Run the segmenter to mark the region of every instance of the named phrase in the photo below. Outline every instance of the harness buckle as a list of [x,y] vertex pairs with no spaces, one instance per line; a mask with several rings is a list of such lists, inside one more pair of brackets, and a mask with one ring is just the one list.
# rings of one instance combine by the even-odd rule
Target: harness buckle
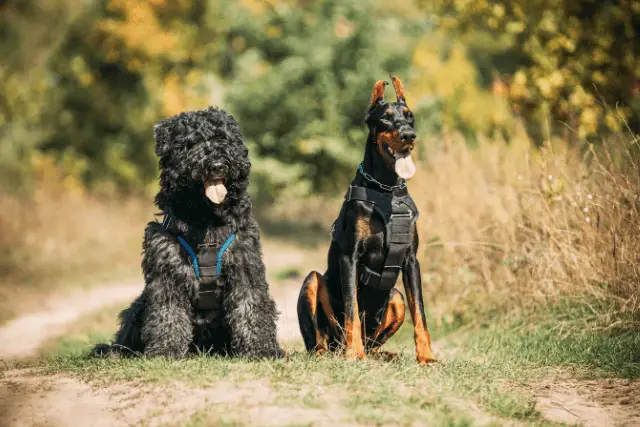
[[413,213],[412,211],[408,211],[408,213],[393,213],[391,214],[391,218],[405,218],[412,219],[413,217]]

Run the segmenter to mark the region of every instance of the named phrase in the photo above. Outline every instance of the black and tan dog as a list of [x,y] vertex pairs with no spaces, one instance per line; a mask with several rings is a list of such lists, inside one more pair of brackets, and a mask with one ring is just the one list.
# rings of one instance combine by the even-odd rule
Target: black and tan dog
[[366,118],[369,132],[364,158],[348,190],[340,213],[333,227],[333,236],[328,256],[328,268],[324,275],[312,271],[303,282],[298,302],[298,314],[300,327],[307,350],[320,353],[330,350],[344,349],[346,358],[365,358],[365,352],[376,352],[398,329],[405,319],[405,302],[401,293],[394,288],[401,270],[413,324],[418,364],[425,364],[435,360],[427,327],[423,303],[420,268],[416,255],[419,240],[416,228],[417,210],[406,188],[406,180],[413,176],[416,170],[410,155],[415,145],[414,117],[407,105],[400,80],[391,74],[397,102],[384,101],[385,80],[375,83]]

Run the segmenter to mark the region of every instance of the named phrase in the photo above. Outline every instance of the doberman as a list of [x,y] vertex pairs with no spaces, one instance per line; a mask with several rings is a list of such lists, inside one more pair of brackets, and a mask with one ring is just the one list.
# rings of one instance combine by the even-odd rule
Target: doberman
[[365,120],[369,130],[364,158],[347,193],[339,215],[332,228],[332,240],[328,255],[328,270],[322,275],[314,271],[307,276],[302,286],[298,301],[299,324],[307,350],[319,353],[343,349],[346,359],[365,358],[365,352],[375,353],[401,326],[405,317],[405,299],[394,286],[401,270],[408,303],[414,326],[414,336],[418,363],[425,364],[436,360],[432,350],[424,310],[420,269],[416,254],[418,246],[418,234],[416,228],[417,210],[406,188],[406,180],[413,176],[416,170],[410,155],[415,145],[414,117],[406,102],[401,81],[391,74],[397,102],[384,101],[385,80],[375,83]]

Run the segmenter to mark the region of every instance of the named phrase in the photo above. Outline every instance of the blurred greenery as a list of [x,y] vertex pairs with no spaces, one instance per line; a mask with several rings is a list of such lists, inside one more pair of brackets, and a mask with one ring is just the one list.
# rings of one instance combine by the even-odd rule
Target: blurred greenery
[[419,34],[419,21],[407,18],[399,19],[398,13],[371,15],[372,1],[323,0],[302,5],[296,8],[282,5],[248,25],[240,25],[233,42],[243,46],[243,52],[238,58],[237,78],[230,87],[228,100],[230,109],[236,114],[247,137],[254,142],[253,155],[262,160],[257,163],[257,175],[269,176],[267,195],[294,182],[303,192],[311,189],[335,193],[353,172],[353,168],[362,156],[366,130],[363,121],[373,82],[389,76],[389,71],[405,76],[410,64],[412,49]]
[[0,4],[0,187],[29,194],[35,182],[51,174],[40,169],[55,164],[69,189],[86,188],[95,193],[150,193],[155,188],[156,160],[153,153],[152,126],[157,120],[184,110],[219,105],[235,114],[250,144],[254,172],[252,193],[270,202],[283,188],[302,195],[312,191],[334,194],[347,182],[361,156],[366,133],[363,118],[373,83],[393,72],[404,79],[409,104],[416,112],[420,134],[436,136],[447,130],[461,131],[471,142],[479,134],[497,135],[508,141],[517,118],[524,119],[534,140],[542,142],[548,132],[567,133],[578,142],[629,126],[636,134],[640,129],[640,44],[640,1],[632,0],[571,2],[567,0],[394,0],[239,0],[49,0],[42,2],[7,0]]
[[[490,68],[507,76],[508,86],[508,97],[516,112],[525,118],[531,134],[539,138],[548,131],[555,132],[564,128],[568,129],[567,135],[598,140],[604,133],[621,131],[627,124],[636,134],[640,129],[640,0],[494,0],[421,0],[426,9],[439,12],[441,27],[456,31],[461,40],[466,40],[482,68]],[[550,125],[544,121],[551,117]]]

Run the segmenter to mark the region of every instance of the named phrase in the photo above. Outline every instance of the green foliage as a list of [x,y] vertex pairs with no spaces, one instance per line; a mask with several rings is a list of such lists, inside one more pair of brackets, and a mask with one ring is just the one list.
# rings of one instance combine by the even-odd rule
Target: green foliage
[[506,98],[497,91],[491,92],[486,86],[493,82],[482,76],[482,70],[470,57],[470,49],[458,40],[453,39],[442,31],[434,31],[421,37],[418,44],[413,51],[412,66],[413,78],[410,83],[411,104],[421,124],[419,130],[428,135],[440,135],[444,129],[460,131],[468,142],[474,141],[477,134],[489,135],[493,137],[508,134],[513,127],[513,118]]
[[236,78],[229,89],[228,104],[241,124],[244,134],[251,140],[254,163],[254,179],[266,193],[273,193],[287,186],[304,192],[310,189],[328,192],[336,192],[351,175],[363,153],[367,130],[363,119],[374,83],[392,71],[402,76],[407,74],[413,43],[410,21],[401,21],[395,16],[380,16],[371,13],[373,2],[324,0],[320,2],[302,2],[294,7],[283,4],[260,17],[246,16],[231,31],[234,37],[232,45],[240,47],[235,73]]
[[189,108],[201,108],[214,101],[219,84],[215,76],[226,38],[225,28],[218,23],[229,18],[225,14],[232,2],[224,0],[206,2],[174,0],[97,0],[82,4],[65,0],[58,0],[43,9],[24,1],[11,2],[0,11],[0,34],[7,37],[9,49],[0,66],[0,84],[6,95],[0,98],[0,135],[4,138],[1,150],[4,182],[14,175],[20,181],[29,174],[29,165],[35,149],[55,158],[61,167],[70,167],[87,186],[142,192],[156,177],[156,161],[153,151],[152,125],[159,119]]
[[[209,64],[205,57],[220,38],[208,24],[211,13],[198,14],[204,6],[199,2],[187,1],[169,1],[156,8],[158,2],[130,0],[124,1],[109,0],[101,2],[72,27],[59,53],[50,63],[51,74],[64,89],[55,117],[52,136],[42,142],[42,149],[56,153],[57,158],[68,155],[91,164],[81,175],[88,184],[111,183],[122,189],[143,189],[156,177],[156,160],[153,149],[152,125],[161,118],[189,108],[202,107],[206,102],[203,96],[209,88],[196,80],[207,80],[202,71]],[[209,13],[213,10],[216,2],[208,2]],[[202,39],[209,40],[202,47]]]
[[[638,48],[640,33],[640,2],[633,0],[590,0],[577,2],[568,0],[505,0],[490,2],[483,0],[450,0],[439,2],[439,11],[445,13],[441,20],[442,27],[462,31],[473,48],[473,39],[478,40],[478,34],[490,35],[502,48],[489,56],[495,68],[512,75],[508,96],[516,108],[530,124],[542,126],[534,132],[539,136],[545,132],[545,118],[552,117],[551,131],[556,131],[567,126],[576,131],[580,138],[593,137],[602,132],[620,130],[625,119],[634,132],[640,132],[639,106],[640,94],[640,52]],[[520,59],[514,70],[514,58]]]
[[[16,0],[4,5],[0,10],[0,71],[0,185],[4,191],[22,189],[30,184],[23,179],[31,172],[31,156],[38,143],[52,133],[51,106],[57,102],[60,94],[47,72],[48,59],[55,55],[66,36],[68,27],[77,17],[80,9],[75,3],[64,0],[54,0],[38,6],[27,0]],[[41,25],[46,19],[47,25]]]
[[[374,1],[321,2],[205,0],[96,0],[83,6],[66,0],[56,0],[55,43],[46,45],[47,15],[25,2],[16,2],[0,16],[0,33],[8,35],[12,52],[21,52],[3,63],[3,86],[9,90],[0,115],[1,132],[9,143],[3,144],[4,159],[13,166],[28,164],[35,148],[57,159],[59,165],[69,167],[88,187],[140,191],[151,185],[156,175],[156,160],[153,153],[152,125],[159,119],[183,110],[221,103],[220,77],[227,80],[230,96],[222,106],[234,111],[251,143],[256,195],[269,199],[282,188],[328,191],[336,189],[351,173],[361,154],[366,134],[363,118],[373,83],[392,71],[402,75],[408,70],[414,37],[411,2],[401,1],[396,9],[387,10]],[[37,63],[30,75],[23,76],[21,71],[29,61]]]
[[547,131],[545,120],[552,117],[549,131],[573,128],[580,137],[593,138],[605,130],[621,130],[625,119],[633,131],[640,131],[640,58],[637,41],[640,30],[640,2],[633,0],[582,1],[554,0],[523,1],[445,0],[432,1],[328,0],[313,2],[298,0],[93,0],[87,1],[53,0],[37,6],[27,0],[13,0],[0,7],[0,141],[0,183],[12,189],[28,186],[34,175],[34,155],[43,153],[88,187],[145,192],[154,181],[157,174],[151,126],[159,119],[184,110],[218,104],[234,112],[249,140],[254,168],[253,195],[268,201],[285,187],[298,195],[312,191],[334,193],[346,183],[362,153],[366,129],[362,121],[373,83],[393,71],[404,79],[410,104],[417,112],[420,133],[437,135],[444,129],[461,130],[470,141],[479,133],[508,136],[513,126],[513,111],[525,117],[539,142]]

